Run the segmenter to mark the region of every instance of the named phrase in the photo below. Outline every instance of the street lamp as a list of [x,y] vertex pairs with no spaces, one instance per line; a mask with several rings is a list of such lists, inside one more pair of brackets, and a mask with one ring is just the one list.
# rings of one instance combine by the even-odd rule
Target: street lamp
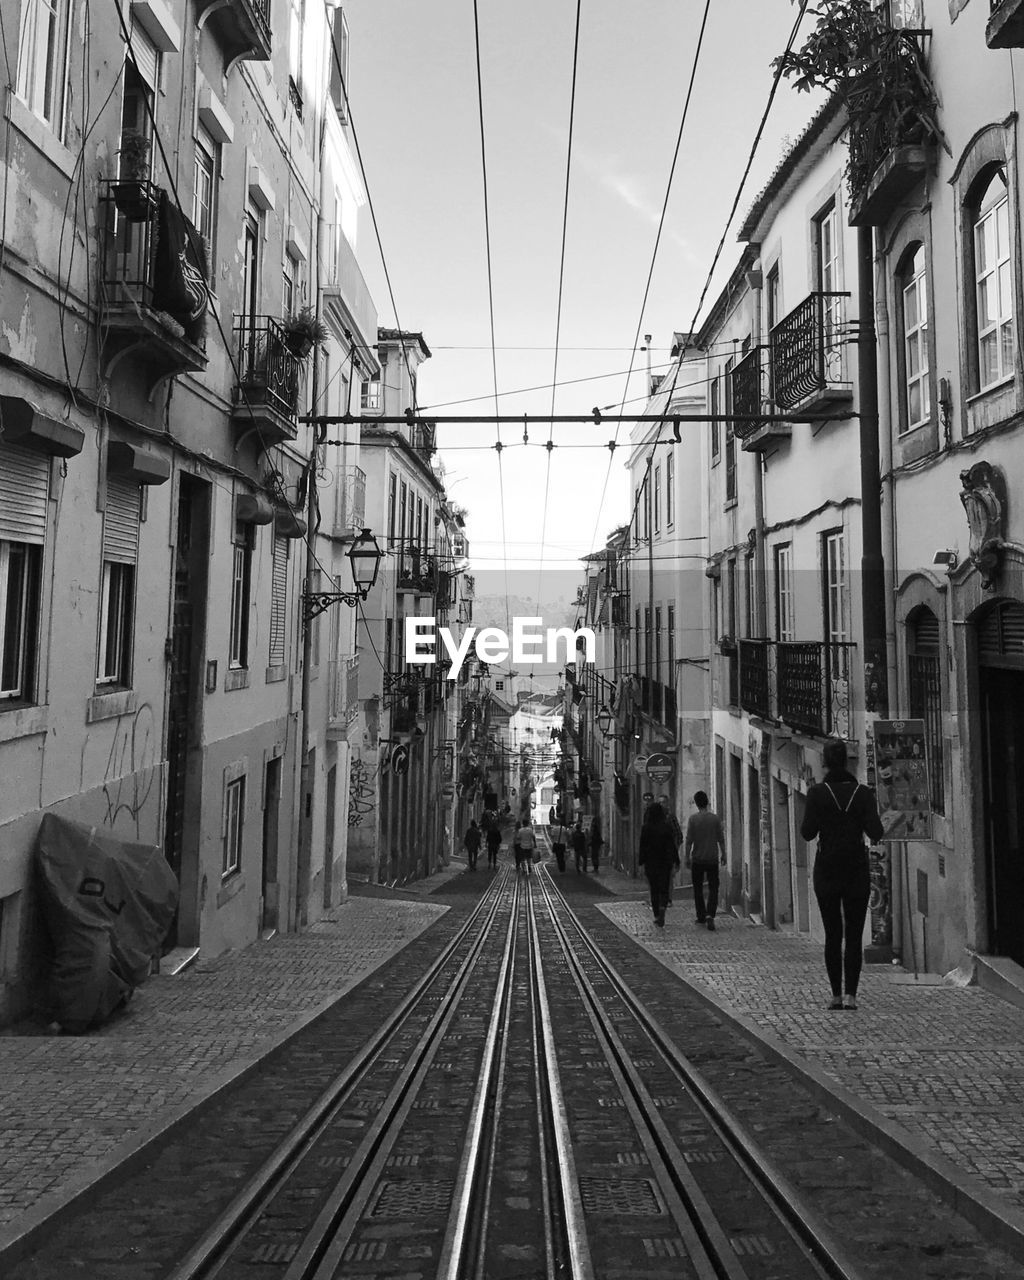
[[616,734],[609,732],[614,719],[613,714],[606,703],[595,716],[595,724],[601,731],[605,738],[615,740],[621,740],[621,735]]
[[304,591],[302,595],[304,623],[308,624],[332,605],[343,602],[352,608],[366,599],[376,582],[383,553],[370,529],[364,527],[351,546],[348,553],[355,591],[351,592],[335,591]]

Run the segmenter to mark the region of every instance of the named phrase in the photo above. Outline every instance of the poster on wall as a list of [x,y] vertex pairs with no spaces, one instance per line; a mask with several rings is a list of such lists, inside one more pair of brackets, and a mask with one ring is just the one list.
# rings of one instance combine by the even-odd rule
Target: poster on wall
[[884,840],[928,840],[932,838],[932,816],[930,804],[925,723],[922,719],[878,720],[873,723],[875,788],[880,818],[885,832]]

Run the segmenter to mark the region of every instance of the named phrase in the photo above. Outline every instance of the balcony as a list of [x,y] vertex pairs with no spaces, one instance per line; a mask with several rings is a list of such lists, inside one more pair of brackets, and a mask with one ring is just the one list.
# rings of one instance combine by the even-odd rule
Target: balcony
[[778,642],[777,647],[777,690],[778,718],[796,732],[813,736],[830,736],[849,737],[851,725],[850,684],[853,644],[848,642]]
[[884,226],[904,198],[922,181],[934,164],[935,145],[908,144],[893,147],[880,163],[864,189],[851,203],[848,221],[851,226]]
[[227,71],[235,61],[246,60],[269,61],[272,51],[271,0],[196,0],[196,16],[198,28],[207,24],[226,54]]
[[397,558],[396,573],[396,588],[399,593],[435,594],[438,588],[438,567],[436,557],[428,551],[427,547],[413,540],[407,540],[399,543],[395,553]]
[[793,413],[821,411],[838,401],[850,400],[853,390],[847,353],[846,293],[816,292],[811,294],[771,330],[771,383],[774,402],[784,410]]
[[325,227],[321,237],[324,272],[323,300],[325,309],[333,309],[343,328],[351,329],[362,349],[372,355],[377,344],[377,311],[353,249],[341,224],[330,224]]
[[1024,0],[990,0],[990,15],[986,28],[986,42],[989,48],[1007,48],[1024,47]]
[[751,714],[766,719],[772,719],[772,707],[770,669],[771,642],[763,639],[742,639],[738,641],[739,653],[739,707]]
[[332,660],[329,665],[329,676],[327,741],[346,740],[349,728],[357,716],[359,705],[359,681],[360,661],[359,654]]
[[286,331],[280,320],[269,316],[241,316],[236,318],[235,333],[239,380],[235,388],[232,418],[241,431],[255,431],[263,448],[296,438],[302,360],[289,347]]
[[354,538],[365,525],[365,509],[366,475],[360,467],[352,465],[340,465],[335,468],[335,493],[333,535],[338,538]]
[[151,395],[161,381],[183,373],[206,370],[205,321],[209,298],[205,253],[199,233],[170,203],[163,189],[150,181],[103,180],[101,218],[103,226],[101,292],[104,376],[109,379],[122,358],[130,353],[136,366],[145,371]]
[[769,448],[779,437],[789,437],[791,425],[756,419],[756,415],[772,411],[770,392],[770,347],[758,346],[749,352],[731,372],[732,403],[735,414],[754,415],[754,421],[734,422],[734,434],[742,443],[743,448],[749,451],[759,451]]

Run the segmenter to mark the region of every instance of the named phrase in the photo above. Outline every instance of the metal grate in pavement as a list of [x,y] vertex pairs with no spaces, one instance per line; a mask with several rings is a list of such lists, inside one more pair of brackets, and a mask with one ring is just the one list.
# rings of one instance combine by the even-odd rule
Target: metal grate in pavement
[[370,1212],[371,1217],[406,1219],[448,1212],[454,1188],[452,1180],[439,1180],[429,1182],[389,1181],[381,1184]]

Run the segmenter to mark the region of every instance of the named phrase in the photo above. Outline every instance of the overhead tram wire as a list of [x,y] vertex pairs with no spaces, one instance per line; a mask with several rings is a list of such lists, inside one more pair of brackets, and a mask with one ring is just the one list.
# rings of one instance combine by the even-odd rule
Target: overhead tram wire
[[[498,410],[498,388],[496,358],[496,339],[494,317],[494,301],[485,134],[478,0],[473,0],[474,39],[480,140],[485,239],[492,370],[495,409],[496,417]],[[503,547],[507,547],[506,509],[503,479],[502,456],[502,445],[500,423],[496,422],[500,509]],[[507,558],[506,550],[505,579],[506,633],[511,635],[510,600]]]
[[[729,214],[700,294],[697,306],[688,331],[692,335],[696,330],[697,322],[725,244],[726,238],[736,212],[781,81],[783,58],[776,65],[770,89]],[[650,449],[645,473],[637,494],[630,520],[630,527],[648,484],[654,457],[654,447],[658,443],[666,418],[671,418],[672,414],[663,414],[659,422],[657,433]],[[799,8],[787,41],[786,54],[793,47],[808,4],[808,0],[799,0]],[[682,365],[681,353],[665,400],[666,408],[670,406]]]
[[537,608],[540,609],[544,547],[553,449],[554,415],[558,383],[557,379],[564,279],[574,121],[582,0],[577,0],[574,36],[566,167],[559,271],[551,393],[551,407],[552,421],[549,425],[540,547],[541,559],[538,569]]
[[[711,0],[706,0],[694,54],[688,86],[684,101],[678,133],[665,191],[653,250],[635,335],[629,369],[623,391],[622,405],[624,405],[641,332],[666,216],[675,172],[703,46],[710,9]],[[615,434],[609,445],[609,457],[590,548],[592,554],[597,541],[602,512],[618,440],[619,427],[617,423]]]

